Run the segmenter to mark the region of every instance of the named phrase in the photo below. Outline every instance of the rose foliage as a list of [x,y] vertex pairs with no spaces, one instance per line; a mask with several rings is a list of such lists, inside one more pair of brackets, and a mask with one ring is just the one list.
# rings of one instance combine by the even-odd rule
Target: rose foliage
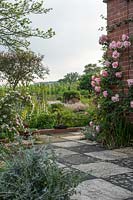
[[[102,35],[99,40],[99,42],[102,46],[104,51],[103,58],[103,67],[102,71],[98,74],[92,76],[91,84],[94,90],[95,96],[95,100],[97,109],[91,120],[90,125],[97,133],[98,138],[107,146],[116,147],[120,146],[129,145],[132,135],[132,125],[130,122],[129,117],[133,110],[133,79],[127,79],[126,83],[124,82],[123,77],[124,75],[122,71],[122,61],[124,53],[128,51],[131,46],[130,37],[124,33],[119,41],[110,41],[106,35]],[[128,87],[128,92],[125,92],[125,87]]]

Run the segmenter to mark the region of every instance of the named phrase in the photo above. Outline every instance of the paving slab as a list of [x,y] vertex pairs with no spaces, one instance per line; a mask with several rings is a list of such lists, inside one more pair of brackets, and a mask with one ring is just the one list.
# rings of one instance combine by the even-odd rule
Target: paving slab
[[114,184],[129,190],[132,192],[133,192],[133,172],[129,173],[120,174],[112,176],[111,176],[105,179],[106,180]]
[[125,189],[118,186],[116,186],[104,180],[100,179],[91,179],[93,180],[88,180],[81,183],[77,188],[77,194],[73,195],[71,198],[71,200],[122,200],[128,198],[132,198],[133,194],[133,193]]
[[115,151],[127,154],[129,157],[133,157],[133,147],[127,147],[123,148],[112,150]]
[[84,155],[78,154],[74,154],[76,155],[71,155],[65,156],[62,158],[60,160],[61,163],[67,163],[71,165],[76,165],[88,163],[92,163],[100,161],[99,159],[91,157]]
[[102,151],[105,150],[104,148],[98,145],[92,145],[80,143],[81,144],[83,145],[81,146],[77,146],[73,147],[75,146],[68,148],[71,150],[82,154],[92,152]]
[[114,160],[122,158],[127,158],[128,156],[126,154],[119,152],[109,150],[105,150],[105,151],[96,152],[86,153],[86,155],[90,156],[104,160]]
[[68,156],[75,154],[77,154],[77,152],[74,152],[66,149],[60,148],[56,148],[58,149],[54,149],[55,155],[60,158],[63,158],[65,156],[70,155]]
[[82,140],[84,139],[78,141],[78,142],[89,145],[97,145],[98,143],[94,141],[86,140]]
[[66,136],[60,137],[66,140],[79,140],[85,137],[82,135],[73,135],[69,136]]
[[66,148],[75,147],[80,146],[84,145],[83,144],[73,141],[68,141],[64,142],[54,143],[52,145],[59,147]]
[[132,172],[132,169],[123,167],[121,167],[112,163],[106,162],[98,162],[94,163],[84,164],[76,165],[72,165],[72,167],[77,169],[86,173],[88,173],[97,177],[105,178],[110,176],[113,175],[121,174],[125,173]]
[[127,167],[133,169],[133,157],[127,157],[129,158],[115,160],[111,161],[113,163],[123,167]]

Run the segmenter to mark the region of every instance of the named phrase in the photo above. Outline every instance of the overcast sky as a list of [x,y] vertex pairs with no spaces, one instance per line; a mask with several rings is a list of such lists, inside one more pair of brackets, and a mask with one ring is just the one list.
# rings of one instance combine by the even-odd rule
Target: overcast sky
[[45,59],[44,60],[45,64],[49,67],[50,71],[50,75],[46,80],[48,81],[53,80],[51,81],[57,80],[61,78],[66,74],[72,72],[77,72],[82,74],[85,65],[91,63],[98,63],[98,61],[102,55],[101,47],[98,43],[98,38],[102,33],[97,29],[106,24],[100,17],[101,13],[106,17],[106,4],[104,4],[102,0],[45,0],[47,8],[53,8],[53,10],[46,15],[42,16],[37,16],[32,18],[35,26],[36,25],[41,28],[45,28],[46,29],[52,27],[56,34],[53,38],[48,40],[36,39],[35,38],[31,40],[31,49],[38,53],[45,55]]

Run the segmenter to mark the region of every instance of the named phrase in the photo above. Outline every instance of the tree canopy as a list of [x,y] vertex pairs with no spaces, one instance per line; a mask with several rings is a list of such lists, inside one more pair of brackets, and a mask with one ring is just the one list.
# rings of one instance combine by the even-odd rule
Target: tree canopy
[[51,28],[47,31],[41,30],[38,28],[31,28],[32,22],[30,19],[31,14],[44,14],[48,13],[51,9],[45,9],[44,6],[44,1],[42,0],[15,0],[11,2],[12,1],[6,0],[0,0],[0,45],[7,47],[10,49],[28,48],[28,47],[30,43],[28,39],[33,36],[42,38],[47,39],[51,38],[55,33],[53,32]]
[[0,55],[0,78],[7,81],[11,87],[12,86],[14,90],[18,84],[20,84],[25,85],[23,84],[28,83],[31,81],[33,81],[34,78],[39,78],[43,79],[46,74],[48,74],[48,70],[44,65],[42,61],[44,56],[38,55],[30,51],[18,51],[16,52],[5,52],[7,53],[1,52]]
[[63,82],[68,84],[69,85],[69,89],[71,89],[72,82],[73,83],[75,83],[79,78],[80,77],[78,73],[76,72],[70,72],[72,73],[67,73],[64,77],[64,78],[59,80],[59,82]]

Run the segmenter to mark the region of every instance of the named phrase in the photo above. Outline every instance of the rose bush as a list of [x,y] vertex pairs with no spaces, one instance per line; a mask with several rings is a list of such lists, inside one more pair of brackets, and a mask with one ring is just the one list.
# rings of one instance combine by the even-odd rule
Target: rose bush
[[121,63],[121,58],[131,45],[130,39],[128,35],[123,34],[120,41],[110,41],[108,37],[104,35],[100,36],[99,42],[103,47],[104,52],[103,57],[103,68],[100,74],[96,74],[95,76],[92,76],[91,84],[94,90],[96,101],[97,112],[91,120],[90,125],[93,129],[93,131],[95,127],[95,132],[97,132],[98,138],[100,138],[102,143],[108,146],[114,147],[128,145],[130,142],[132,135],[132,125],[128,118],[129,113],[133,111],[133,79],[127,79],[128,90],[128,94],[124,91],[125,85],[123,79],[123,75]]

